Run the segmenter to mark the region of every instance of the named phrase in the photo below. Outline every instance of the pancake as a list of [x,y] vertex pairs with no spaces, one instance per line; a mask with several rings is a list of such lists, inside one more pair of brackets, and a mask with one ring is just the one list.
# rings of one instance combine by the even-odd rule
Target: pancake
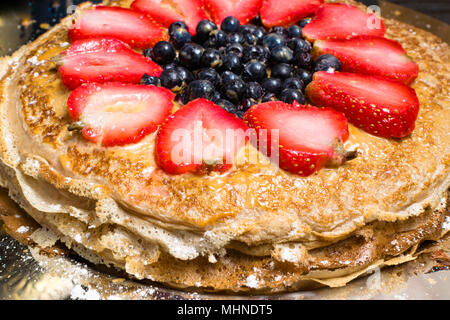
[[[415,258],[416,247],[424,240],[438,240],[448,231],[449,211],[450,161],[449,50],[448,45],[430,33],[393,20],[385,20],[388,37],[400,42],[421,69],[413,85],[420,102],[420,111],[413,134],[401,140],[381,139],[350,125],[350,137],[346,144],[347,149],[359,151],[359,157],[338,168],[324,169],[306,178],[293,175],[262,158],[256,164],[248,159],[258,152],[249,144],[242,150],[233,168],[223,174],[169,176],[154,163],[154,133],[139,142],[128,146],[104,148],[86,141],[67,128],[70,123],[66,103],[70,92],[61,82],[53,58],[70,45],[66,34],[74,17],[67,17],[35,41],[24,46],[11,56],[2,59],[0,69],[0,185],[8,189],[10,197],[53,236],[91,262],[117,267],[139,279],[148,279],[179,288],[197,288],[201,290],[264,293],[303,289],[319,284],[333,286],[342,285],[374,268],[401,263]],[[130,1],[110,1],[105,4],[128,5]],[[89,8],[85,3],[78,10]]]

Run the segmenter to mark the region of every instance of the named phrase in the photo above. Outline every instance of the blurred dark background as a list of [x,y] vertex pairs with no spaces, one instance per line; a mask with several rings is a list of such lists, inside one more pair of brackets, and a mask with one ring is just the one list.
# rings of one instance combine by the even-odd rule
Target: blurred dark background
[[[0,0],[0,55],[10,54],[16,50],[21,44],[34,39],[39,35],[44,32],[66,15],[69,7],[87,1],[85,0]],[[450,0],[390,0],[390,2],[415,10],[450,24]],[[424,21],[423,17],[413,17],[409,16],[407,22],[414,24],[419,27],[426,28],[445,39],[448,39],[448,29],[444,25],[444,30],[433,30],[432,22]],[[379,0],[359,0],[367,5],[377,5]],[[388,8],[380,13],[385,16],[386,11],[395,11],[395,8]],[[401,20],[401,16],[389,16],[397,18]],[[91,0],[91,2],[102,2],[99,0]],[[410,20],[421,21],[417,24]],[[290,1],[288,0],[279,0],[282,1]]]

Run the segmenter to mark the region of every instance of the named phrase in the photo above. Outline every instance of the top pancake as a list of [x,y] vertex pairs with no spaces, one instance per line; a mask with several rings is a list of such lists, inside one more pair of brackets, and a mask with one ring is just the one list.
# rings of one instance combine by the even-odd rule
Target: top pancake
[[392,140],[375,137],[350,125],[350,137],[346,144],[347,149],[357,149],[360,154],[356,159],[338,168],[324,169],[306,178],[291,174],[264,160],[259,163],[248,163],[245,156],[257,152],[249,145],[242,151],[236,164],[228,173],[198,176],[192,175],[170,176],[156,166],[154,158],[154,134],[135,144],[119,147],[104,148],[85,141],[77,134],[66,130],[70,122],[65,101],[70,93],[61,83],[56,66],[51,59],[69,46],[67,31],[73,20],[69,17],[36,41],[20,50],[11,58],[4,60],[0,103],[1,120],[0,136],[1,156],[3,163],[9,167],[54,185],[68,197],[92,199],[97,210],[107,201],[113,201],[129,214],[151,222],[168,230],[183,230],[216,241],[216,250],[233,240],[252,246],[268,243],[300,241],[306,243],[317,240],[336,241],[343,238],[372,221],[395,221],[421,214],[428,207],[434,208],[449,187],[450,139],[450,108],[448,99],[449,65],[449,50],[447,45],[425,31],[418,30],[414,33],[393,21],[385,20],[388,37],[400,42],[414,61],[419,62],[420,74],[412,86],[416,91],[420,102],[420,110],[415,129],[411,136],[401,140]]

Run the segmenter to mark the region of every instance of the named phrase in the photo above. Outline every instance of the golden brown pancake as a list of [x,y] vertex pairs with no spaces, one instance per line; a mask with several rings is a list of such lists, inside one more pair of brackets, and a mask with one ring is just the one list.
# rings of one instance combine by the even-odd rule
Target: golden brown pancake
[[[401,140],[380,139],[352,126],[346,148],[359,150],[358,158],[338,168],[324,169],[306,178],[290,174],[264,159],[257,163],[246,161],[257,152],[250,144],[242,150],[233,168],[224,174],[192,175],[168,175],[154,164],[154,134],[133,145],[104,148],[86,141],[76,133],[66,130],[70,122],[65,101],[70,93],[61,83],[53,58],[70,45],[66,34],[74,17],[68,17],[35,41],[21,48],[11,57],[5,57],[0,64],[0,182],[19,205],[52,235],[90,261],[114,266],[139,279],[149,279],[180,288],[194,287],[214,291],[275,292],[300,289],[320,284],[339,286],[376,267],[401,263],[413,259],[416,248],[423,240],[437,240],[448,231],[450,213],[447,201],[450,182],[450,161],[449,46],[430,33],[393,20],[385,20],[387,37],[399,41],[420,68],[419,76],[412,85],[420,101],[420,111],[413,134]],[[125,5],[130,1],[110,1],[106,4]]]

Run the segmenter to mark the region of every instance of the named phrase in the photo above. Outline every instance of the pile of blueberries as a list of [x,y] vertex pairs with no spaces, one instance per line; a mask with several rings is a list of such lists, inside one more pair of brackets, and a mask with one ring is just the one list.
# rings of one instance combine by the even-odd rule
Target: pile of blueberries
[[290,104],[295,100],[302,104],[306,102],[304,95],[306,85],[311,81],[314,72],[321,71],[340,70],[341,66],[337,58],[326,53],[314,61],[311,55],[312,45],[302,37],[302,29],[311,19],[305,19],[288,28],[274,27],[267,31],[263,26],[259,18],[252,19],[252,24],[241,25],[236,18],[229,16],[223,20],[219,30],[216,24],[208,20],[201,20],[196,28],[196,35],[192,37],[186,24],[180,21],[175,22],[169,27],[170,42],[161,41],[144,51],[144,55],[161,65],[164,69],[159,78],[144,74],[141,83],[151,85],[159,85],[170,89],[177,94],[177,101],[184,104],[197,98],[206,98],[241,118],[247,109],[256,103],[280,100]]

